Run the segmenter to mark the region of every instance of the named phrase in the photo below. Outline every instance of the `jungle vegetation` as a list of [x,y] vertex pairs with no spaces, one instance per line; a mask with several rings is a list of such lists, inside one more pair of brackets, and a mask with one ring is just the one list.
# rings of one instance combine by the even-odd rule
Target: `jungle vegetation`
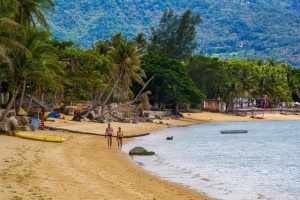
[[91,48],[97,41],[102,39],[107,40],[117,32],[122,32],[124,36],[131,38],[135,37],[139,32],[144,32],[149,39],[152,35],[151,28],[159,25],[161,17],[166,9],[173,10],[175,15],[182,15],[187,9],[191,9],[195,15],[201,15],[201,25],[196,27],[197,34],[196,38],[197,46],[197,53],[201,52],[208,56],[212,56],[227,60],[234,58],[242,59],[253,58],[264,59],[266,62],[268,58],[273,57],[279,62],[284,62],[296,67],[300,67],[300,38],[299,34],[300,14],[300,4],[299,0],[222,0],[218,1],[212,0],[164,0],[166,1],[154,0],[149,1],[141,0],[132,1],[130,0],[100,0],[96,1],[60,0],[53,0],[56,6],[56,13],[50,13],[48,18],[51,29],[57,39],[62,40],[72,40],[76,45],[80,45],[84,48]]
[[[164,38],[169,41],[165,43],[157,40],[148,41],[145,34],[141,32],[129,39],[120,32],[116,32],[108,39],[98,40],[92,48],[86,49],[74,44],[73,41],[60,41],[53,38],[46,15],[56,9],[53,0],[33,0],[29,1],[17,0],[0,0],[0,81],[1,105],[5,110],[2,114],[2,121],[7,117],[10,109],[14,108],[18,112],[22,103],[14,107],[16,99],[22,102],[26,93],[43,101],[52,102],[53,107],[58,102],[73,102],[79,100],[90,100],[95,105],[103,106],[112,101],[137,103],[136,99],[144,89],[152,93],[149,97],[151,104],[158,103],[162,109],[166,104],[175,106],[174,108],[190,106],[197,108],[205,98],[214,98],[219,97],[229,105],[233,104],[234,99],[241,97],[257,98],[267,95],[270,100],[274,100],[290,102],[294,100],[299,100],[300,76],[299,70],[292,68],[289,64],[278,62],[273,58],[269,58],[267,62],[262,59],[236,59],[224,60],[195,53],[196,35],[193,31],[201,21],[199,16],[188,9],[181,15],[177,15],[171,10],[166,9],[161,17],[162,22],[168,17],[168,26],[161,22],[153,31],[152,38]],[[174,53],[167,52],[169,48],[174,48]],[[179,42],[183,48],[178,48],[175,42]],[[169,37],[162,37],[168,33]],[[31,110],[29,105],[26,111]]]

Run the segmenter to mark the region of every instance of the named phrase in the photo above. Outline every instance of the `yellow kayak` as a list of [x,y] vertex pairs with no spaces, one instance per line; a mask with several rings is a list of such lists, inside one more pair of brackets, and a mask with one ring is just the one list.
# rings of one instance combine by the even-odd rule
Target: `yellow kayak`
[[64,138],[51,136],[46,136],[33,134],[27,133],[23,133],[17,132],[19,133],[15,133],[16,136],[22,138],[36,140],[42,141],[55,142],[64,142],[65,140]]

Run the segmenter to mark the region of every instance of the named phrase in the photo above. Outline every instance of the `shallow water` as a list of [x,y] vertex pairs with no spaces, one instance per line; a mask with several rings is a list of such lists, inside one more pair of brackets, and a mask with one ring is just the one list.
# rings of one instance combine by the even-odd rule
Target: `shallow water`
[[[260,121],[258,122],[239,122],[197,125],[186,127],[171,128],[143,137],[137,138],[132,142],[125,145],[123,149],[126,153],[135,146],[141,146],[157,154],[151,157],[131,157],[133,161],[141,165],[147,170],[156,175],[164,179],[179,183],[219,199],[229,200],[251,200],[255,199],[286,200],[295,200],[300,198],[300,138],[299,121]],[[246,134],[220,134],[220,130],[229,130],[232,129],[246,129],[250,131]],[[168,136],[172,136],[175,138],[171,141],[164,139]]]

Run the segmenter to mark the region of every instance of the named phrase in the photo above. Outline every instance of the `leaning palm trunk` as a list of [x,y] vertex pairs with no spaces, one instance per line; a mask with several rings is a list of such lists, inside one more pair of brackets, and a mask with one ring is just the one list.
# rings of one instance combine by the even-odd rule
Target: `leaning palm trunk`
[[8,103],[4,112],[2,116],[1,121],[5,121],[7,116],[8,116],[10,110],[13,104],[14,103],[17,96],[20,90],[22,85],[23,85],[23,81],[21,81],[17,86],[17,87],[12,97]]
[[140,99],[140,95],[141,96],[143,91],[150,82],[155,76],[154,74],[146,83],[135,98],[133,98],[135,99],[129,102],[118,106],[108,111],[103,113],[100,115],[96,117],[95,116],[95,120],[97,120],[109,113],[121,107],[129,105],[133,103],[134,103]]
[[27,106],[26,113],[28,113],[31,107],[31,106],[33,99],[33,95],[31,95],[30,98],[29,102]]
[[57,93],[55,90],[53,93],[53,102],[52,100],[53,104],[52,102],[51,112],[54,111],[57,99]]
[[179,108],[178,110],[178,103],[176,101],[175,106],[175,110],[174,108],[175,112],[175,116],[177,116]]
[[1,93],[1,104],[2,104],[6,103],[4,101],[4,93]]
[[96,94],[98,93],[96,90],[95,95],[95,96],[93,100],[92,99],[92,104],[85,115],[81,116],[84,118],[86,118],[90,113],[99,103],[101,98],[106,90],[102,90],[104,91],[101,91],[99,95]]
[[23,84],[23,86],[20,100],[19,107],[18,107],[16,112],[19,113],[19,112],[22,107],[22,106],[24,99],[25,92],[26,86],[26,79]]
[[228,102],[227,101],[228,105],[226,109],[226,113],[228,113],[231,105],[232,104],[232,100],[230,98]]
[[9,100],[10,100],[10,93],[8,92],[6,92],[6,93],[5,97],[6,95],[5,100],[5,105],[7,105]]
[[106,104],[112,95],[118,84],[120,80],[119,78],[115,83],[113,87],[105,100],[101,105],[102,108],[104,105],[106,105]]

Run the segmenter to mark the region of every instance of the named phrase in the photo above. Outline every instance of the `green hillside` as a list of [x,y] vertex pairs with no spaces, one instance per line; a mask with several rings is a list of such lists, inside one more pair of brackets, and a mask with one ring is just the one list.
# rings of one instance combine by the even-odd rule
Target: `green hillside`
[[95,42],[101,39],[109,39],[112,34],[119,32],[131,39],[139,32],[143,32],[150,36],[150,27],[158,24],[164,10],[167,9],[172,9],[179,15],[190,8],[194,14],[200,14],[203,21],[198,28],[198,35],[197,39],[199,50],[210,56],[218,56],[223,59],[227,59],[235,57],[242,58],[252,57],[266,59],[273,56],[279,62],[285,62],[290,64],[294,67],[300,67],[300,0],[222,0],[218,1],[212,0],[168,0],[164,1],[154,0],[63,0],[54,0],[56,7],[56,13],[49,16],[50,24],[52,30],[56,38],[63,40],[71,40],[80,45],[86,48],[92,47]]

